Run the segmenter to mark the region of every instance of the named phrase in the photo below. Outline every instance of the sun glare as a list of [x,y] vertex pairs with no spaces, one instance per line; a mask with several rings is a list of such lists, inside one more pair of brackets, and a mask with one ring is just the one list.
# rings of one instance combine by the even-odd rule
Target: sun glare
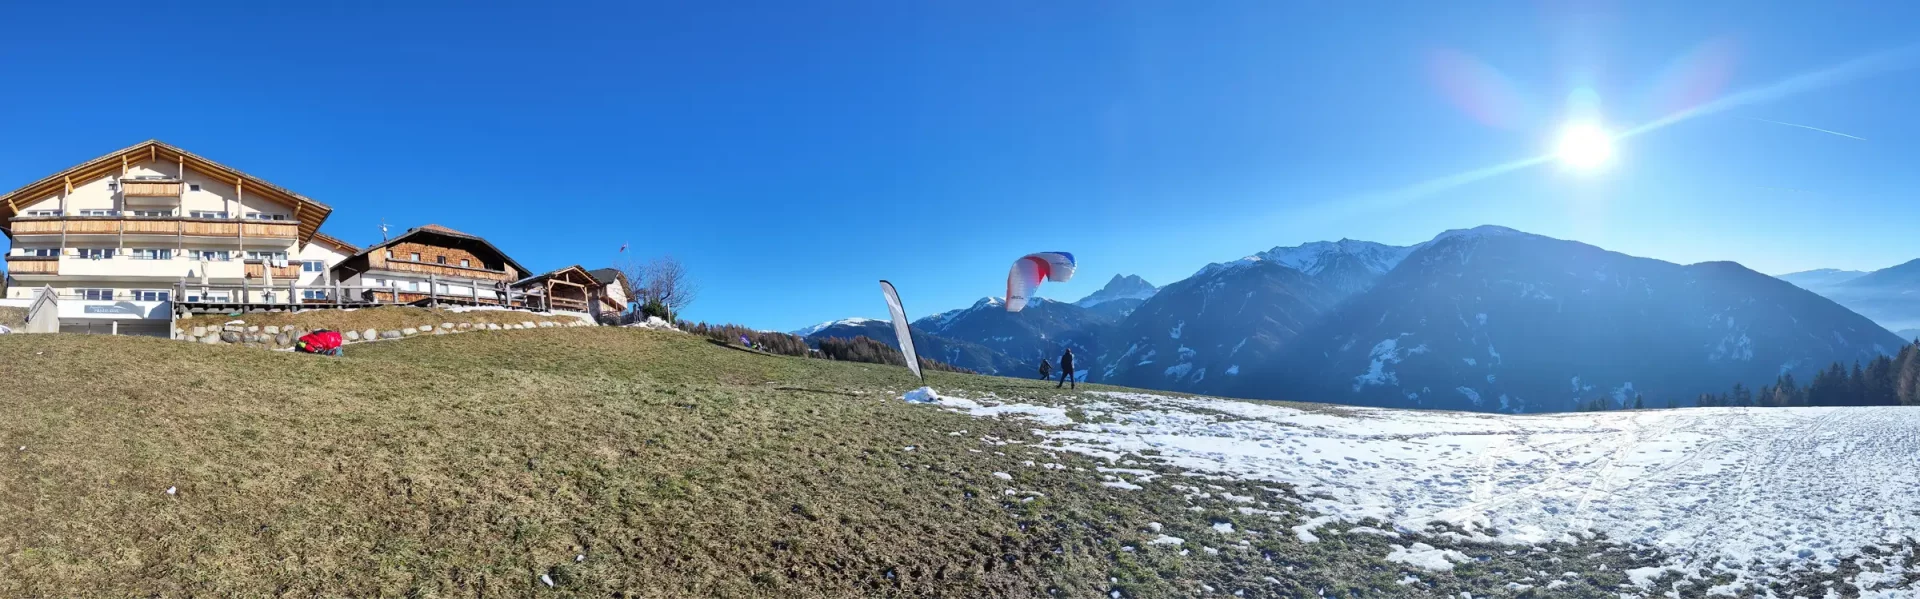
[[1599,125],[1589,122],[1571,122],[1562,128],[1555,150],[1555,155],[1562,164],[1573,170],[1583,172],[1593,172],[1604,168],[1611,160],[1614,153],[1612,136]]

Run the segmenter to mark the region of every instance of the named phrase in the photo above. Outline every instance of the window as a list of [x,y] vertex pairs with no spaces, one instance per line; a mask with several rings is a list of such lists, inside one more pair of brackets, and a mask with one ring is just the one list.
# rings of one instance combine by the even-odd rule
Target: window
[[130,212],[131,215],[137,217],[170,217],[174,216],[173,210],[135,210]]
[[209,302],[226,302],[230,301],[230,291],[212,291],[207,293],[204,299]]
[[417,252],[413,252],[415,253],[411,253],[411,261],[416,262],[421,262],[421,254]]
[[324,300],[328,299],[327,291],[323,290],[302,290],[302,300]]
[[420,285],[418,281],[409,281],[407,287],[408,291],[420,291]]
[[59,248],[20,248],[19,255],[25,256],[46,257],[57,257],[60,251]]
[[113,289],[76,289],[74,292],[84,300],[101,301],[109,301],[113,299]]
[[446,256],[436,256],[436,263],[443,265],[447,263]]
[[189,250],[189,257],[194,260],[211,261],[227,261],[232,258],[228,250],[202,250],[196,249],[194,250]]
[[470,261],[467,259],[461,259],[459,265],[462,267],[470,267]]
[[200,184],[188,184],[188,190],[195,192],[201,191],[202,189]]
[[93,260],[101,260],[114,258],[115,248],[80,248],[77,250],[79,258]]
[[246,252],[246,259],[253,260],[257,260],[283,262],[287,260],[287,254],[283,251],[257,251],[251,250]]
[[326,264],[322,261],[303,261],[302,266],[302,271],[312,273],[324,272]]
[[255,212],[249,212],[245,214],[245,218],[256,220],[264,220],[281,221],[286,220],[286,215],[282,214],[270,214]]
[[387,249],[389,250],[385,250],[385,258],[389,260],[393,259],[393,253],[391,249]]
[[137,301],[158,301],[162,302],[170,300],[170,292],[165,290],[132,290],[132,296]]
[[130,250],[130,258],[137,260],[170,260],[172,257],[172,249],[159,249],[137,248]]
[[80,216],[117,216],[119,211],[107,209],[84,209],[79,211]]
[[25,216],[57,216],[61,215],[61,211],[56,209],[57,210],[30,210],[25,212]]
[[222,211],[208,211],[196,210],[189,213],[192,218],[221,219],[225,219],[229,218],[228,212]]
[[445,283],[440,283],[438,286],[438,290],[440,294],[449,294],[450,290],[449,285]]

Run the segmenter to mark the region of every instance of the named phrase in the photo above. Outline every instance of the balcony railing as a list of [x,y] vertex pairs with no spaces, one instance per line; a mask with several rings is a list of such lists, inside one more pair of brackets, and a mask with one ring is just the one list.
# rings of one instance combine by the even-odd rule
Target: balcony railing
[[15,217],[11,222],[14,235],[68,234],[73,235],[173,235],[204,237],[297,238],[299,231],[298,222],[178,217],[93,216]]
[[264,278],[267,272],[271,272],[275,280],[298,279],[301,275],[301,266],[297,264],[278,266],[271,266],[261,260],[246,260],[245,265],[245,275],[250,278]]
[[58,266],[59,262],[56,256],[38,256],[8,255],[7,260],[8,272],[15,275],[24,274],[48,274],[57,275],[59,271]]
[[502,281],[512,281],[512,275],[506,271],[474,267],[463,267],[455,265],[420,262],[398,259],[385,259],[383,264],[374,268],[399,272],[410,272],[472,279]]
[[182,184],[179,180],[167,179],[121,179],[123,197],[179,197],[182,192]]

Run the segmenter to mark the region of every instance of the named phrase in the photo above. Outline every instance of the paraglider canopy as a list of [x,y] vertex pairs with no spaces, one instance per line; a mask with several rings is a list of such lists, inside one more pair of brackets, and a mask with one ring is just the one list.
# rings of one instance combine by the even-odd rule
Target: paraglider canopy
[[1076,265],[1072,254],[1065,252],[1040,252],[1027,255],[1014,262],[1008,276],[1008,287],[1005,304],[1007,312],[1018,312],[1023,309],[1043,280],[1058,282],[1068,282],[1073,275]]

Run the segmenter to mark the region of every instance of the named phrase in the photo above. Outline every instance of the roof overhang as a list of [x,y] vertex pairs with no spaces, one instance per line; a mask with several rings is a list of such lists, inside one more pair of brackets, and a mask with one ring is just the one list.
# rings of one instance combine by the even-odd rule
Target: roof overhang
[[206,175],[233,182],[242,187],[244,193],[251,193],[293,207],[299,224],[299,239],[302,244],[309,242],[318,232],[320,225],[332,211],[331,207],[261,179],[157,140],[149,140],[74,166],[0,196],[0,230],[12,237],[10,219],[18,215],[21,204],[65,191],[68,180],[90,180],[115,173],[123,168],[127,160],[165,162],[172,161]]

